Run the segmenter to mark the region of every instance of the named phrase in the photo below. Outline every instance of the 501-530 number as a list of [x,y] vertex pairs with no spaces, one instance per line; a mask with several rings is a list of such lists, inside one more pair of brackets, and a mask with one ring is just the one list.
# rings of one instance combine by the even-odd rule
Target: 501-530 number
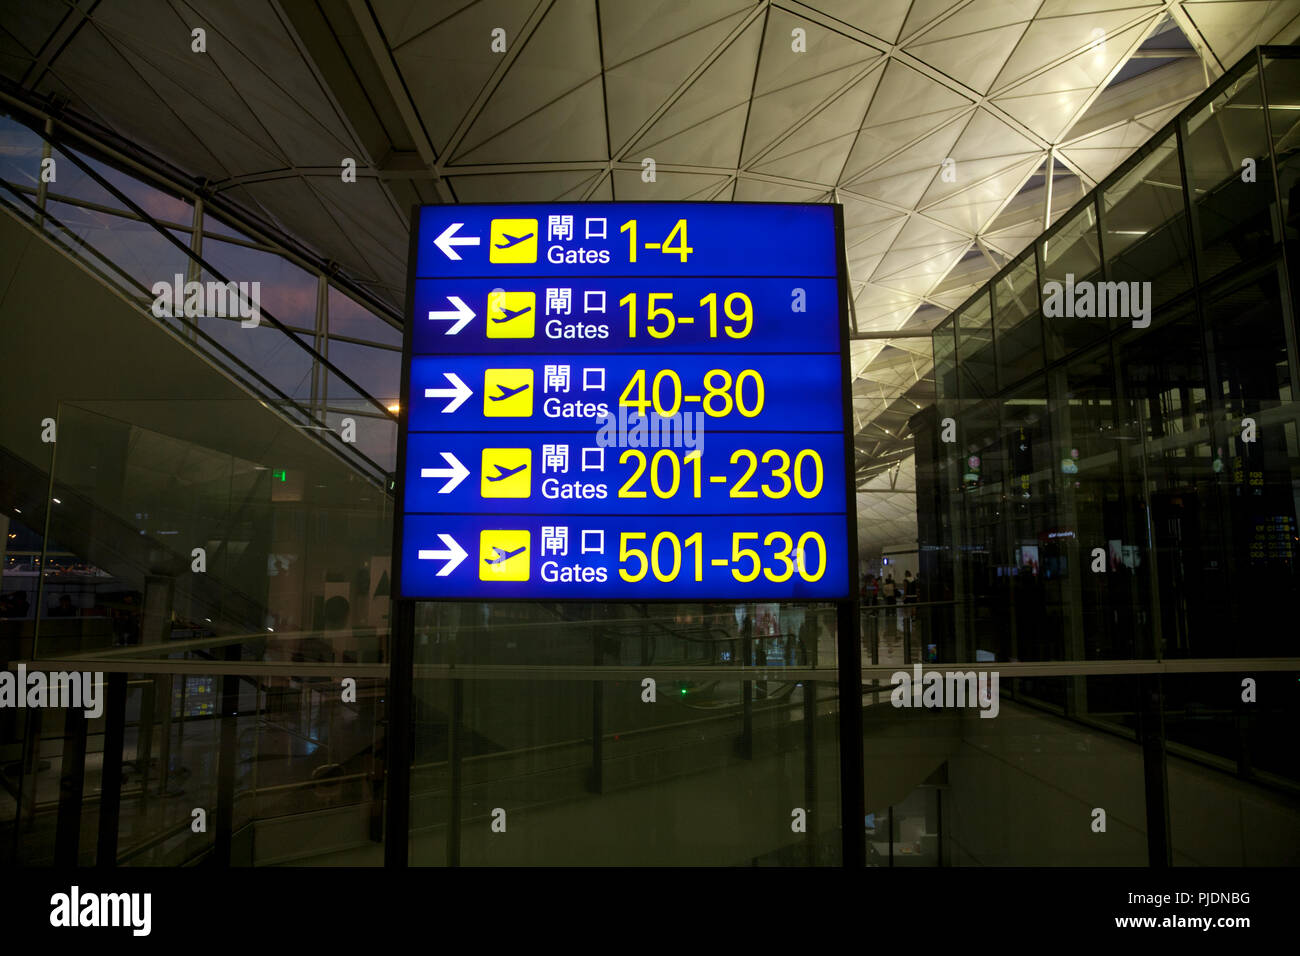
[[[740,582],[752,582],[761,576],[774,583],[789,581],[796,574],[807,583],[821,580],[826,570],[826,544],[819,533],[811,531],[805,532],[796,540],[784,531],[773,531],[762,538],[763,547],[773,549],[766,557],[745,544],[760,539],[760,532],[733,532],[731,557],[710,559],[711,566],[730,566],[731,577]],[[657,580],[664,583],[675,581],[682,572],[684,556],[693,566],[693,581],[703,581],[703,536],[699,531],[682,540],[671,532],[658,533],[652,540],[648,550],[631,546],[648,538],[648,532],[622,532],[620,536],[619,575],[625,582],[634,583],[643,580],[649,572]],[[631,561],[633,568],[623,567]]]

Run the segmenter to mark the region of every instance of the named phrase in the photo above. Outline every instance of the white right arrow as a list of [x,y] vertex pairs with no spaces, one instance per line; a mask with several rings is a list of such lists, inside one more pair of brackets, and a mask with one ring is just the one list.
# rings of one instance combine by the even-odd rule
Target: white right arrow
[[455,320],[454,324],[446,330],[444,334],[451,335],[457,335],[475,316],[473,310],[460,298],[456,296],[446,296],[447,300],[454,306],[454,310],[438,311],[429,311],[428,316],[429,320]]
[[450,398],[453,400],[440,411],[443,413],[450,413],[455,411],[474,393],[455,373],[443,372],[444,377],[455,387],[451,388],[425,388],[425,397],[432,398]]
[[422,560],[442,560],[446,561],[443,567],[436,572],[436,576],[444,577],[450,574],[467,557],[467,553],[450,534],[439,533],[438,537],[446,547],[446,550],[419,549],[418,558]]
[[480,237],[456,236],[456,233],[465,223],[457,222],[451,224],[434,240],[434,244],[451,260],[460,261],[462,257],[455,249],[456,245],[476,246],[480,245]]
[[448,478],[447,482],[439,489],[438,494],[447,494],[456,488],[469,474],[469,470],[453,454],[446,452],[439,452],[450,468],[421,468],[420,477],[425,478]]

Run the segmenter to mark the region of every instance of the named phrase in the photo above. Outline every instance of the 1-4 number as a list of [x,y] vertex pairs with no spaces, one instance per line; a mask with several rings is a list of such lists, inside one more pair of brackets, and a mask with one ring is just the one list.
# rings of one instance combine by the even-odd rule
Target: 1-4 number
[[[646,243],[646,249],[656,249],[667,255],[678,255],[682,263],[686,262],[693,248],[687,245],[687,224],[685,219],[679,219],[662,243]],[[637,220],[629,220],[620,227],[620,232],[627,232],[629,237],[629,262],[634,264],[637,260],[638,245],[637,234]]]

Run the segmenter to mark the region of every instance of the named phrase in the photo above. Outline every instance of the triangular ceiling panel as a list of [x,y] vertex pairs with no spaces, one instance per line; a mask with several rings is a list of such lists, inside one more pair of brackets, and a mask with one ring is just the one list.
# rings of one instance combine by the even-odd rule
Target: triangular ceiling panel
[[[729,45],[670,107],[623,157],[640,159],[646,145],[662,142],[679,133],[748,103],[752,87],[758,47],[762,34],[762,20],[757,20]],[[736,145],[736,156],[738,161],[740,141]]]
[[[529,118],[545,112],[577,90],[590,86],[594,78],[596,92],[601,95],[599,41],[594,20],[580,4],[555,4],[525,42],[524,46],[465,135],[462,146],[451,162],[474,161],[500,162],[500,159],[469,159],[470,155],[495,136]],[[566,134],[572,135],[584,125],[603,134],[603,98],[603,94],[593,105],[596,112],[568,115]],[[585,108],[590,100],[584,97],[580,101]],[[603,152],[604,135],[600,135],[600,148]],[[578,148],[584,159],[590,156]]]
[[572,191],[590,183],[595,175],[589,171],[563,171],[563,172],[469,175],[449,177],[458,200],[462,202],[530,202],[555,201],[566,198],[575,199],[580,197],[571,195]]
[[599,77],[594,77],[575,90],[496,134],[477,148],[459,155],[458,164],[491,164],[510,163],[525,151],[537,161],[582,161],[602,159],[606,146],[603,124],[599,119],[603,96]]
[[1254,46],[1267,43],[1280,31],[1292,23],[1300,13],[1293,3],[1282,0],[1208,0],[1190,0],[1182,7],[1223,65],[1229,65]]
[[[371,0],[376,19],[382,28],[389,44],[396,49],[444,21],[475,5],[475,0],[453,0],[447,3],[412,4],[404,0]],[[515,3],[517,17],[526,18],[533,4]],[[498,0],[497,8],[503,7],[503,3]],[[491,2],[481,5],[491,7]]]
[[906,48],[908,53],[928,63],[941,64],[945,74],[982,94],[987,90],[1027,29],[1041,0],[1001,0],[1001,2],[972,4],[957,11],[910,41]]
[[753,99],[750,111],[741,163],[744,167],[788,134],[830,97],[860,76],[863,68],[859,65],[853,65],[826,73]]
[[873,0],[867,4],[860,0],[819,0],[817,7],[842,22],[889,44],[896,42],[903,23],[912,4],[912,0]]
[[1005,58],[1027,27],[1023,24],[1013,24],[962,36],[918,43],[907,51],[922,59],[943,62],[948,75],[958,82],[981,94],[986,93],[1000,70]]
[[988,246],[1000,252],[1008,258],[1013,258],[1026,248],[1043,231],[1041,223],[1030,222],[1016,225],[1007,229],[986,234],[981,238]]
[[596,186],[595,190],[590,196],[588,201],[597,202],[608,202],[614,200],[612,176],[603,176],[600,183]]
[[854,192],[901,206],[913,206],[919,201],[934,178],[938,176],[944,159],[949,158],[953,147],[961,134],[965,121],[959,119],[932,133],[913,147],[890,160],[876,166],[851,184]]
[[723,26],[723,35],[740,20],[740,16],[752,10],[757,4],[757,0],[715,0],[706,4],[695,0],[638,0],[634,3],[623,0],[598,0],[604,57],[607,69],[612,69],[634,58],[671,44],[678,39],[697,32],[716,33],[716,27]]
[[[753,91],[756,98],[780,89],[784,89],[845,67],[861,68],[881,55],[880,51],[843,34],[774,6],[770,11],[762,48],[759,72]],[[804,49],[796,52],[793,37],[794,29],[804,30]]]
[[910,41],[924,29],[931,26],[939,17],[949,14],[965,5],[964,0],[914,0],[899,38],[905,43]]
[[[886,279],[924,275],[932,277],[931,286],[940,279],[970,245],[970,238],[917,216],[908,222],[893,243],[889,252],[871,277],[873,282],[881,283]],[[956,252],[955,256],[939,274],[934,274],[929,267],[935,259],[949,256]]]
[[933,203],[1003,171],[1009,166],[1033,155],[1042,155],[1043,148],[986,111],[978,109],[947,156],[954,161],[945,174],[937,175],[923,199],[923,204]]
[[862,172],[923,136],[929,134],[970,110],[973,104],[969,99],[897,61],[890,61],[878,85],[862,125],[861,133],[851,152],[844,169],[843,180],[850,181]]
[[715,189],[727,181],[728,177],[724,175],[658,171],[654,182],[644,182],[640,170],[614,170],[614,190],[618,201],[667,200],[685,200],[711,188]]
[[1055,142],[1070,125],[1072,118],[1078,114],[1094,91],[1091,87],[1047,93],[1038,93],[1021,96],[1011,94],[1000,97],[996,102],[997,106],[1007,114],[1041,135],[1049,142]]
[[926,216],[938,220],[972,235],[979,233],[1040,164],[1042,156],[1035,154],[1018,161],[962,191],[923,207]]
[[839,179],[846,158],[858,135],[861,119],[881,72],[875,71],[862,79],[819,112],[755,166],[756,170],[782,176],[805,179],[814,182],[832,184]]
[[740,103],[718,115],[709,117],[659,142],[644,141],[638,144],[635,155],[642,158],[651,157],[658,164],[681,165],[694,165],[710,167],[736,167],[749,109],[748,103]]
[[[633,58],[608,67],[605,76],[607,100],[614,107],[607,110],[610,147],[617,153],[626,147],[628,140],[674,93],[694,68],[706,60],[744,20],[746,14],[741,11],[702,26],[698,29],[658,46],[650,47]],[[607,63],[615,63],[606,50]]]
[[827,189],[812,186],[799,186],[749,179],[742,176],[736,184],[734,195],[734,202],[796,202],[800,203],[825,201],[828,197]]
[[1077,64],[1076,68],[1100,74],[1098,82],[1105,77],[1122,55],[1128,41],[1121,42],[1117,35],[1141,17],[1151,23],[1157,14],[1152,8],[1133,5],[1107,11],[1035,20],[1026,31],[992,87],[995,93],[1000,93],[1008,87],[1041,71],[1065,57],[1081,53],[1090,58],[1088,63]]
[[[435,149],[441,154],[447,142],[501,63],[502,55],[491,50],[491,30],[498,28],[505,30],[508,43],[521,42],[520,32],[532,11],[533,4],[516,0],[485,0],[463,7],[431,28],[401,26],[412,35],[401,41],[390,40],[392,54]],[[418,5],[431,12],[434,5]]]
[[841,191],[839,196],[844,208],[845,232],[845,244],[850,248],[869,237],[878,233],[890,222],[898,222],[906,219],[906,214],[891,208],[873,203]]

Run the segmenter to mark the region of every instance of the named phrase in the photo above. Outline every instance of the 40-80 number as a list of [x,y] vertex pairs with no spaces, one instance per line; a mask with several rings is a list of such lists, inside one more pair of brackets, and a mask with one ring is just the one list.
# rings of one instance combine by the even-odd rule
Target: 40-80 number
[[[742,417],[753,418],[760,414],[765,404],[765,389],[762,377],[757,371],[749,369],[741,371],[734,379],[735,393],[734,399],[730,392],[734,383],[731,374],[724,369],[712,369],[705,374],[703,380],[705,393],[702,397],[702,407],[709,417],[725,417],[735,409]],[[640,369],[634,372],[620,397],[620,406],[637,408],[639,415],[646,415],[646,407],[652,407],[655,414],[665,418],[673,417],[681,410],[684,401],[701,401],[701,396],[687,396],[684,400],[682,382],[677,373],[669,368],[655,374],[647,396],[646,370]]]

